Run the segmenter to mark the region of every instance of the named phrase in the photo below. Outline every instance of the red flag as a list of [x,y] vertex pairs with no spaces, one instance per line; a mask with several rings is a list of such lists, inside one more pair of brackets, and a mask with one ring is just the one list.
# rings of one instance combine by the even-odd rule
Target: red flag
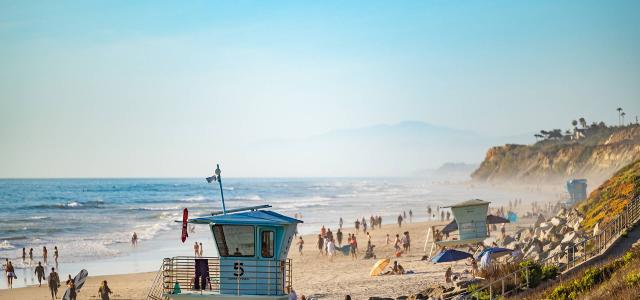
[[183,212],[183,216],[182,231],[181,239],[183,243],[185,242],[187,237],[188,237],[188,230],[187,226],[188,216],[188,212],[187,208],[184,208]]

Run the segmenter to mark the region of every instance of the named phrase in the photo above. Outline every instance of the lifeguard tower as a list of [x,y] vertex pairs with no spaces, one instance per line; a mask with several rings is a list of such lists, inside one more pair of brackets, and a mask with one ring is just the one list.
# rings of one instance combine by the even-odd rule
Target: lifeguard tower
[[433,237],[430,251],[428,256],[431,256],[436,245],[443,247],[454,247],[467,244],[475,244],[483,242],[488,236],[487,225],[487,215],[490,202],[478,199],[471,199],[445,208],[450,208],[452,212],[454,221],[449,224],[457,224],[457,228],[458,234],[446,239],[441,238],[435,234],[436,230],[441,233],[445,227],[444,225],[439,228],[435,226],[430,227],[427,233],[427,237],[425,243],[425,252],[430,238]]
[[[291,260],[287,256],[298,224],[302,221],[268,210],[272,206],[266,205],[227,210],[223,203],[223,211],[217,211],[205,216],[188,219],[187,223],[208,225],[211,231],[215,246],[205,257],[181,256],[164,259],[161,269],[147,299],[161,300],[176,299],[223,299],[286,300],[292,286],[291,274],[292,270]],[[219,167],[215,180],[221,183]]]

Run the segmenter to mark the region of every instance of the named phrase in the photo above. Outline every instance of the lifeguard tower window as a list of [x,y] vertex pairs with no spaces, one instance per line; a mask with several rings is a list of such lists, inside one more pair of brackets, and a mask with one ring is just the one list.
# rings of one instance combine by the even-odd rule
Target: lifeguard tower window
[[263,230],[261,236],[261,256],[264,258],[273,258],[274,256],[274,232],[270,230]]
[[255,257],[254,234],[254,227],[245,225],[213,225],[213,232],[218,248],[220,256],[225,257]]

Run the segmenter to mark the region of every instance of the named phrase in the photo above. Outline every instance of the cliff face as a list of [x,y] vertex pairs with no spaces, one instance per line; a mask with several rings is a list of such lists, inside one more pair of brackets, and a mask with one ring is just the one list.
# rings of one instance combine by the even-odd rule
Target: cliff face
[[640,125],[631,125],[620,128],[595,128],[588,133],[586,137],[575,141],[567,140],[545,140],[532,145],[509,145],[494,147],[489,150],[484,160],[477,170],[473,172],[471,176],[474,180],[481,181],[496,182],[500,181],[518,183],[550,183],[557,184],[562,183],[571,178],[586,178],[592,183],[599,183],[610,177],[613,173],[632,162],[640,158]]
[[629,203],[634,198],[640,196],[640,159],[618,170],[612,177],[591,193],[587,199],[578,203],[576,208],[584,215],[584,220],[582,223],[582,227],[589,229],[593,228],[597,223],[605,224],[611,219],[621,213],[625,205]]

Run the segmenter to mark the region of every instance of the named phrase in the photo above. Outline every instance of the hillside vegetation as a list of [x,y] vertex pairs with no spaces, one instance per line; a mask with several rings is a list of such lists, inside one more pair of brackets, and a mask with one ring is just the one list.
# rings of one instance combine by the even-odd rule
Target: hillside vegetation
[[471,176],[475,181],[525,183],[523,184],[540,183],[562,184],[567,180],[573,178],[587,178],[591,184],[597,184],[605,180],[618,170],[634,161],[640,159],[640,125],[634,124],[626,126],[610,127],[600,124],[581,129],[575,128],[573,133],[569,132],[565,135],[549,135],[544,139],[532,145],[519,145],[509,144],[489,149],[484,160],[479,167]]
[[640,159],[628,165],[617,172],[608,180],[591,193],[587,199],[579,203],[576,208],[583,214],[585,219],[582,223],[582,227],[586,229],[591,229],[599,222],[604,224],[622,212],[623,208],[634,198],[640,196]]

